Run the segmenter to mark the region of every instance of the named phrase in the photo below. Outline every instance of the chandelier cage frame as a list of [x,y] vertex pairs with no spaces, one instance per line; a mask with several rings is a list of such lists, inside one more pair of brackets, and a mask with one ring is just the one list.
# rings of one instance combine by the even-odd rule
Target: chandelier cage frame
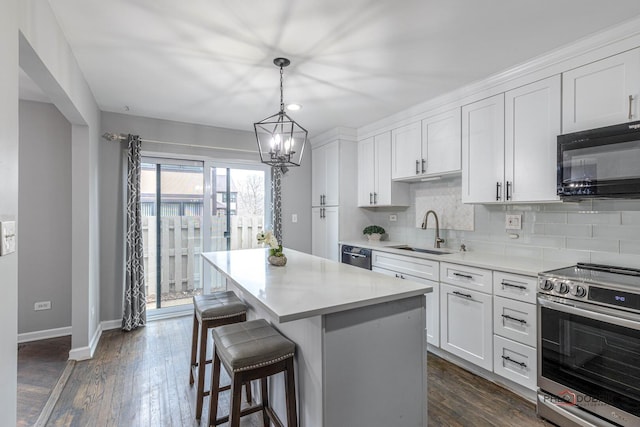
[[273,63],[280,68],[280,111],[258,122],[254,123],[254,129],[258,146],[261,162],[269,165],[273,167],[280,167],[284,172],[290,167],[301,166],[304,150],[307,144],[308,136],[308,131],[291,118],[285,111],[285,105],[283,99],[283,68],[289,65],[290,61],[285,58],[275,58]]

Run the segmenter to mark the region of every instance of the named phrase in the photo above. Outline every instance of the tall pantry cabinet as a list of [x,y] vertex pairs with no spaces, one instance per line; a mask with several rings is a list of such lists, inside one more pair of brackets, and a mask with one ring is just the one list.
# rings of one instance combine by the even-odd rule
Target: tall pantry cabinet
[[357,146],[355,130],[340,128],[313,139],[312,146],[312,254],[335,261],[339,261],[339,240],[353,237],[353,231],[360,228],[356,212],[357,194]]

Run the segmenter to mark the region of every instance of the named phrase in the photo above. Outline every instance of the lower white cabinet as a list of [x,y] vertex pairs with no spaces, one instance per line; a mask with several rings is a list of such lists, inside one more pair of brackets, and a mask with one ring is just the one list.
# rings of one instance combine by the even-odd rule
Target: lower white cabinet
[[477,365],[487,370],[493,370],[493,358],[492,295],[456,286],[441,283],[440,288],[440,347],[445,350],[461,358]]
[[499,375],[511,380],[532,390],[536,390],[537,372],[537,366],[536,349],[532,347],[507,339],[498,335],[494,335],[494,372]]
[[326,258],[334,261],[339,262],[339,247],[338,243],[339,239],[339,208],[336,206],[318,207],[312,208],[312,254],[318,256]]
[[530,304],[501,297],[495,295],[494,300],[494,333],[530,346],[535,347],[536,343],[536,305]]
[[427,342],[432,345],[439,346],[440,317],[439,302],[439,284],[437,281],[439,277],[439,262],[431,260],[405,256],[378,251],[373,251],[372,258],[373,271],[403,279],[410,280],[428,285],[433,287],[433,292],[425,294],[426,300],[426,326]]

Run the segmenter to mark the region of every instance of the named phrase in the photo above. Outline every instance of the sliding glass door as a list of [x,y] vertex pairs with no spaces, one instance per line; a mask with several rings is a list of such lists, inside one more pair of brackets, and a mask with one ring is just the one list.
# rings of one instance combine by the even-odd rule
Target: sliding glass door
[[147,309],[152,310],[192,303],[193,296],[223,288],[225,285],[220,275],[202,261],[201,252],[243,249],[257,247],[256,234],[263,229],[270,216],[268,212],[270,184],[268,170],[260,165],[253,166],[197,161],[142,157],[141,200],[145,278],[147,287]]

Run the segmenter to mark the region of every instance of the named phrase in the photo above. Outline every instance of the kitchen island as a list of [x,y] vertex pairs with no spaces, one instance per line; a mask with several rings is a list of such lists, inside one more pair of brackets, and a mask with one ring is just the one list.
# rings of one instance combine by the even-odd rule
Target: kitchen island
[[[432,292],[430,286],[391,277],[288,249],[283,250],[289,259],[285,267],[273,266],[267,263],[268,249],[245,250],[204,253],[203,258],[226,277],[227,289],[232,290],[249,305],[248,318],[265,318],[284,335],[296,343],[296,376],[300,427],[327,426],[427,426],[426,346],[425,325],[425,293]],[[270,384],[271,401],[281,418],[285,412],[282,374],[278,374]]]

